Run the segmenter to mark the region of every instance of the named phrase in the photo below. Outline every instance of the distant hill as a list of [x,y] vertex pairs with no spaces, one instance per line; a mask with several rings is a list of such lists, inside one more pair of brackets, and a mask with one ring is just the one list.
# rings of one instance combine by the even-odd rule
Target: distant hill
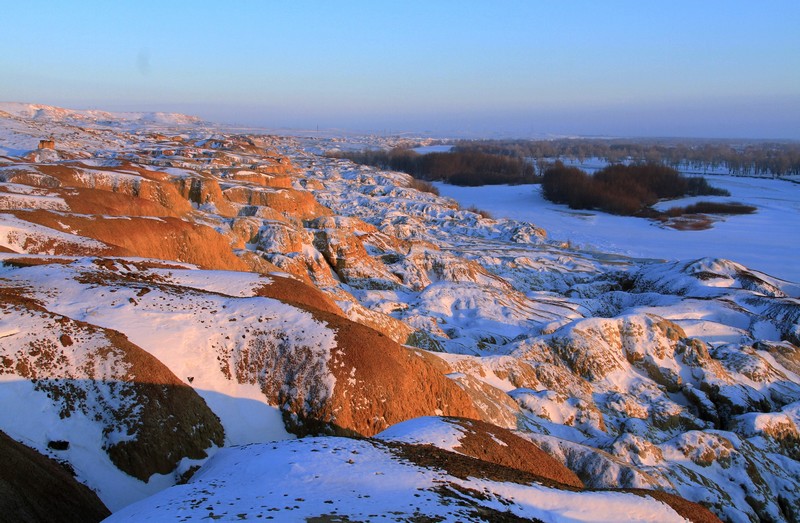
[[196,117],[177,113],[151,112],[109,112],[98,110],[75,110],[45,105],[13,102],[0,102],[0,111],[16,117],[39,121],[77,125],[103,125],[115,127],[142,126],[186,126],[204,124],[202,120]]

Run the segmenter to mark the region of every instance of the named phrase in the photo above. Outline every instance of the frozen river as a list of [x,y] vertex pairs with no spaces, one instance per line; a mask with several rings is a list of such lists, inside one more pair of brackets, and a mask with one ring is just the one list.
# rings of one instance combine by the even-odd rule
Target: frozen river
[[758,211],[751,215],[728,216],[715,223],[712,229],[697,231],[680,231],[663,227],[650,219],[616,216],[594,211],[574,211],[563,205],[557,205],[543,199],[538,185],[463,187],[436,183],[441,195],[455,199],[464,207],[473,205],[489,212],[496,218],[509,218],[530,222],[545,229],[550,239],[570,241],[574,246],[636,257],[670,259],[692,259],[702,257],[727,258],[772,276],[800,283],[800,184],[782,180],[728,176],[707,176],[708,181],[714,186],[726,189],[731,193],[731,197],[707,197],[670,201],[665,206],[684,205],[695,200],[718,201],[736,201],[757,207]]

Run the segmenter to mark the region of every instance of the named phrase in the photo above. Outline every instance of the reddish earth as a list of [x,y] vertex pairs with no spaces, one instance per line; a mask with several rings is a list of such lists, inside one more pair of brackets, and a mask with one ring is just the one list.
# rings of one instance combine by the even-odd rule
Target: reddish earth
[[518,436],[510,431],[482,421],[454,418],[449,418],[448,422],[460,427],[465,435],[460,439],[461,445],[455,448],[456,451],[482,460],[518,469],[555,482],[577,488],[583,488],[584,484],[575,473],[531,442]]
[[254,295],[272,298],[290,304],[339,315],[344,315],[338,305],[328,296],[315,287],[291,278],[279,276],[269,275],[271,282],[264,285],[255,290]]
[[419,416],[440,415],[476,418],[480,416],[465,392],[412,350],[404,348],[383,334],[329,312],[307,309],[319,320],[325,323],[336,332],[337,345],[328,366],[336,379],[334,392],[323,412],[313,413],[306,421],[306,431],[314,432],[316,421],[329,423],[334,432],[349,435],[372,436],[396,423]]
[[[135,256],[191,263],[207,269],[215,269],[247,271],[250,267],[233,253],[228,239],[210,227],[185,221],[177,218],[146,218],[138,217],[106,219],[101,216],[83,215],[68,215],[39,210],[35,211],[12,211],[17,218],[58,230],[62,230],[65,225],[80,236],[96,239],[113,248],[105,255]],[[65,252],[59,254],[82,254]]]

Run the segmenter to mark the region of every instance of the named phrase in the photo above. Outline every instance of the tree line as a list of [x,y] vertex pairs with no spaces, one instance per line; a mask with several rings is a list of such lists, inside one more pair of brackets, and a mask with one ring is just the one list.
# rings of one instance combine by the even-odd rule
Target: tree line
[[486,140],[457,142],[454,151],[472,151],[526,159],[530,163],[538,164],[539,172],[543,172],[547,164],[559,158],[583,161],[590,158],[598,158],[609,164],[620,163],[656,163],[682,170],[691,170],[702,173],[721,168],[738,175],[773,176],[800,175],[800,142],[763,142],[739,143],[734,141],[672,140],[574,139],[553,140]]
[[672,199],[686,196],[709,195],[729,196],[727,191],[710,186],[704,177],[685,177],[673,168],[658,164],[610,165],[591,175],[579,168],[566,166],[560,161],[545,170],[542,180],[542,193],[545,198],[555,203],[563,203],[574,209],[595,209],[614,214],[653,217],[655,212],[651,206],[662,199]]
[[540,179],[535,173],[535,167],[523,158],[473,150],[420,154],[410,149],[397,148],[390,150],[372,150],[339,152],[328,154],[333,157],[348,159],[362,165],[369,165],[384,169],[405,172],[419,179],[431,181],[441,181],[455,185],[470,186],[509,184],[538,183]]

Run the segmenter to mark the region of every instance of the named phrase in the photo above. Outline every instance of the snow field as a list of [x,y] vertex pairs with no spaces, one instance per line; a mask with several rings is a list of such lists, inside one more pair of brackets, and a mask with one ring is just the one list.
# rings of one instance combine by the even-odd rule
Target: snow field
[[729,259],[779,278],[800,283],[800,264],[794,262],[800,253],[800,184],[782,180],[715,175],[707,177],[710,185],[730,191],[731,197],[708,197],[662,202],[658,208],[687,205],[695,200],[716,201],[734,201],[758,207],[756,214],[731,216],[715,223],[712,229],[697,231],[680,231],[662,227],[646,219],[618,216],[592,211],[576,210],[544,200],[537,185],[461,187],[440,183],[435,184],[442,196],[455,199],[463,207],[474,205],[489,212],[496,218],[508,218],[529,222],[546,230],[549,239],[571,243],[576,248],[615,253],[637,258],[650,258],[671,260],[708,257]]

